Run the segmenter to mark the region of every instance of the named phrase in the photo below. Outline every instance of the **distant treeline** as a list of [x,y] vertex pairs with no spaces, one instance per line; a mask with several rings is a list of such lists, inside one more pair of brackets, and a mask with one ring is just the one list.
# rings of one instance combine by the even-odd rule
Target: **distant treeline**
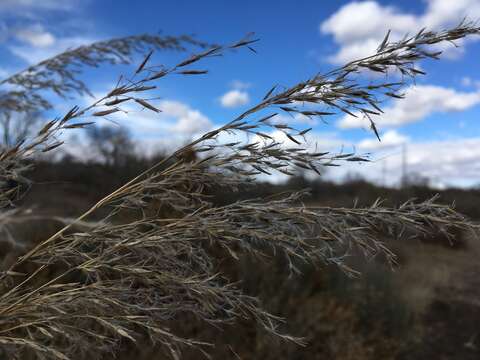
[[[109,193],[137,175],[142,171],[163,158],[162,153],[148,158],[135,155],[129,155],[128,161],[116,162],[87,162],[68,156],[56,161],[40,160],[35,163],[31,175],[32,183],[30,191],[23,201],[25,206],[41,206],[44,211],[54,214],[57,210],[62,212],[64,216],[73,216],[84,210],[96,200]],[[468,189],[452,188],[444,190],[433,189],[424,184],[411,185],[398,189],[378,186],[364,180],[356,178],[340,184],[321,178],[311,180],[302,176],[292,176],[287,182],[280,184],[264,183],[260,182],[241,188],[236,192],[224,191],[220,188],[207,190],[219,203],[228,203],[236,200],[268,196],[284,192],[308,189],[309,195],[304,197],[304,201],[309,204],[350,207],[355,203],[359,206],[369,206],[377,199],[382,199],[386,205],[398,205],[407,200],[413,198],[422,201],[438,195],[440,203],[453,204],[458,211],[474,219],[480,219],[480,189]],[[192,154],[188,160],[194,159],[196,155]]]

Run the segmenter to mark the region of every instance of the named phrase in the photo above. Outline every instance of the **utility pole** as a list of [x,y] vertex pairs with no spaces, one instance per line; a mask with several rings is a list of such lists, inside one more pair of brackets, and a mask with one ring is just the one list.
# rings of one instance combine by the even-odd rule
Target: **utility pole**
[[386,183],[387,167],[387,160],[385,157],[382,162],[382,186],[385,187],[386,187]]
[[407,170],[408,172],[407,165],[407,147],[406,143],[403,143],[402,146],[402,166],[401,183],[401,187],[404,188],[406,187],[407,183]]

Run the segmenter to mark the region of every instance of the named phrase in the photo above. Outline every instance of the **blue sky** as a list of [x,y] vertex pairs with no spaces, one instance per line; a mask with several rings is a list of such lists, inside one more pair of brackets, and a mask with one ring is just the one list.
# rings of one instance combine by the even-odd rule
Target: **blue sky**
[[[425,26],[438,29],[454,25],[466,16],[473,20],[480,19],[480,0],[368,1],[205,1],[47,0],[1,0],[0,5],[0,78],[67,48],[112,37],[161,32],[167,35],[195,34],[198,39],[216,43],[227,43],[237,40],[252,31],[262,40],[255,45],[258,54],[247,51],[233,52],[221,58],[213,58],[202,64],[211,72],[207,76],[189,79],[173,77],[162,80],[159,94],[162,98],[158,104],[164,111],[159,119],[139,112],[128,118],[118,120],[131,129],[136,138],[151,146],[173,147],[216,124],[227,121],[260,99],[273,84],[289,86],[305,79],[318,71],[326,71],[358,56],[369,55],[390,28],[394,37],[414,32]],[[435,186],[468,186],[480,184],[480,41],[473,39],[463,42],[460,50],[450,46],[445,49],[444,59],[438,62],[428,61],[420,65],[429,75],[417,79],[416,87],[408,88],[406,100],[385,104],[386,114],[377,121],[384,139],[380,145],[362,121],[342,116],[330,119],[329,124],[308,122],[296,125],[313,126],[312,141],[329,149],[354,148],[359,152],[372,152],[374,161],[362,166],[354,165],[330,172],[328,176],[341,180],[347,173],[357,173],[373,181],[391,184],[398,183],[402,160],[402,144],[406,144],[408,171],[431,179]],[[86,78],[96,94],[108,91],[121,73],[130,71],[124,67],[109,67],[87,72]],[[173,64],[188,54],[162,53],[156,55],[155,62]],[[72,105],[92,101],[88,98],[70,102],[58,101],[57,108],[60,113]]]

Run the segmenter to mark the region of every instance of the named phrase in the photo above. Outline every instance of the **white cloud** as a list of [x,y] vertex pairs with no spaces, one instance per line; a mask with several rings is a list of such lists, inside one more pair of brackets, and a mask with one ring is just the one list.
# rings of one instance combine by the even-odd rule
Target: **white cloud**
[[462,139],[407,143],[405,154],[401,149],[376,152],[373,157],[374,161],[357,166],[357,164],[345,164],[345,166],[333,169],[327,174],[330,179],[341,180],[348,173],[355,173],[367,180],[392,186],[399,186],[404,160],[406,164],[406,175],[416,175],[429,179],[431,185],[440,188],[451,186],[465,187],[478,185],[480,181],[480,138]]
[[[342,147],[347,146],[352,144],[345,140],[339,138],[337,133],[333,132],[327,132],[323,133],[314,131],[312,131],[305,136],[306,140],[306,148],[313,152],[320,151],[328,151],[334,153],[339,151]],[[278,130],[267,133],[272,137],[278,142],[282,143],[285,147],[289,147],[296,146],[285,134],[285,133],[279,130]],[[255,141],[260,141],[261,137],[257,137]]]
[[[466,187],[480,184],[480,138],[455,139],[417,142],[411,141],[404,135],[391,130],[383,135],[383,145],[375,146],[379,142],[374,138],[370,143],[366,139],[354,144],[347,140],[339,137],[337,133],[326,133],[314,132],[308,135],[308,148],[312,151],[328,151],[332,153],[355,151],[359,156],[364,156],[366,151],[375,150],[369,162],[340,162],[340,167],[327,167],[324,178],[340,182],[349,175],[356,174],[369,181],[379,184],[391,186],[399,186],[404,164],[407,176],[416,176],[429,179],[432,186],[439,188],[451,186]],[[273,176],[259,175],[260,180],[275,183],[285,182],[289,177],[285,175],[273,172]],[[285,147],[292,147],[292,143],[281,131],[274,131],[269,133],[275,140],[283,143]],[[263,141],[259,138],[253,137],[250,142]],[[314,173],[307,173],[304,175],[315,177]],[[234,140],[231,138],[223,139],[227,142]],[[399,146],[405,143],[405,151]]]
[[[313,152],[330,152],[335,155],[344,149],[348,152],[352,151],[354,147],[352,143],[348,141],[339,138],[337,133],[333,132],[322,132],[311,131],[306,136],[306,148]],[[270,140],[266,140],[258,135],[253,136],[240,132],[236,133],[236,134],[224,132],[219,135],[217,139],[218,143],[228,143],[236,141],[241,141],[245,143],[269,143]],[[288,148],[296,147],[297,145],[290,140],[281,130],[274,130],[266,133],[283,147]],[[270,175],[264,174],[260,174],[255,177],[260,181],[264,181],[274,183],[281,183],[286,181],[291,177],[280,172],[272,171]],[[312,172],[306,172],[304,176],[311,177],[316,177],[317,175]]]
[[[419,15],[402,11],[394,6],[384,6],[375,1],[353,1],[343,6],[320,25],[320,32],[332,35],[335,41],[340,47],[337,53],[328,58],[332,63],[339,64],[373,54],[388,30],[392,31],[391,40],[398,40],[407,33],[413,33],[424,27],[431,29],[437,29],[456,24],[466,17],[473,19],[480,17],[480,2],[476,0],[427,0],[428,3],[424,13]],[[442,47],[448,57],[457,57],[462,50],[448,45]]]
[[186,104],[178,101],[169,100],[165,100],[160,102],[159,106],[162,111],[161,117],[168,117],[172,118],[176,121],[175,125],[171,127],[171,130],[179,134],[189,136],[207,131],[212,128],[212,122],[198,110],[192,108]]
[[473,20],[480,17],[480,2],[477,0],[457,0],[453,1],[447,0],[428,0],[428,5],[425,13],[421,18],[426,26],[432,28],[439,28],[446,25],[457,23],[466,17]]
[[[164,100],[157,102],[151,102],[154,106],[161,110],[160,114],[146,109],[141,109],[137,104],[131,103],[120,106],[124,112],[118,112],[106,117],[106,120],[96,120],[101,124],[109,124],[109,121],[113,121],[130,129],[133,135],[137,138],[148,138],[167,139],[178,138],[180,143],[193,136],[197,136],[211,129],[213,125],[209,118],[199,111],[182,102],[174,100]],[[87,104],[92,103],[91,99],[85,99]]]
[[[480,104],[480,91],[472,92],[460,92],[450,88],[428,85],[420,85],[416,86],[412,86],[406,89],[404,99],[395,100],[391,106],[384,109],[384,114],[377,116],[373,115],[372,118],[380,128],[387,126],[401,126],[408,123],[417,122],[434,113],[455,112],[464,111],[476,105]],[[368,120],[363,118],[359,113],[357,118],[350,115],[346,115],[339,121],[338,126],[341,128],[360,128],[369,126]]]
[[53,34],[49,32],[44,30],[42,26],[37,24],[28,28],[24,28],[17,31],[15,33],[16,38],[23,42],[24,42],[34,47],[44,48],[53,46],[56,40]]
[[[330,152],[332,155],[342,153],[354,151],[354,144],[344,139],[339,138],[337,133],[333,132],[325,132],[323,133],[314,131],[307,133],[305,148],[312,152]],[[266,181],[274,183],[281,183],[286,181],[291,177],[279,172],[272,171],[272,175],[261,174],[256,177],[262,181]],[[268,133],[272,138],[286,148],[290,148],[293,146],[297,146],[281,131],[277,130]],[[318,176],[316,173],[307,171],[303,174],[309,178],[315,178]],[[260,137],[254,137],[250,142],[260,142],[265,141]],[[321,170],[322,174],[324,172],[329,173],[330,168]],[[304,170],[297,169],[297,171],[302,171]]]
[[[160,101],[149,101],[162,112],[157,113],[143,108],[137,104],[128,102],[121,105],[122,112],[117,112],[107,116],[95,118],[95,124],[102,126],[122,126],[128,129],[137,146],[137,151],[145,155],[150,155],[161,152],[170,154],[181,146],[200,136],[214,127],[210,119],[200,111],[181,101],[168,99]],[[81,150],[86,140],[85,133],[79,131],[75,133],[78,140],[64,139],[73,143],[77,142]],[[100,98],[112,87],[106,86],[94,93],[95,100]],[[90,106],[94,101],[91,97],[83,96],[83,106]],[[80,154],[81,159],[86,154]],[[66,137],[72,133],[65,133]],[[63,112],[69,111],[66,107]]]
[[223,107],[230,108],[238,107],[244,105],[245,105],[250,101],[249,96],[249,95],[246,91],[238,90],[234,90],[231,90],[226,93],[220,98],[220,102]]
[[49,44],[48,36],[40,35],[40,37],[43,43],[41,47],[37,42],[36,47],[32,47],[32,41],[36,40],[32,37],[28,40],[25,37],[25,41],[29,42],[29,45],[13,45],[9,47],[10,51],[15,55],[21,58],[30,64],[35,64],[41,61],[56,55],[69,49],[89,44],[96,41],[96,39],[85,37],[72,37],[60,38],[55,40]]
[[318,121],[313,117],[311,117],[298,113],[294,115],[293,120],[294,118],[294,123],[310,125],[317,125],[318,123]]
[[394,130],[390,130],[381,135],[381,141],[377,141],[379,140],[371,137],[363,140],[358,143],[358,148],[362,150],[375,150],[391,148],[396,147],[405,143],[408,141],[408,137],[399,133]]

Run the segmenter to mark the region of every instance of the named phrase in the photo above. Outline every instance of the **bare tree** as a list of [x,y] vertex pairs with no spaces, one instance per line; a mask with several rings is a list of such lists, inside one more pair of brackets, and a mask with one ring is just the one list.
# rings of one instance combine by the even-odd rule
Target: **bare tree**
[[130,134],[125,127],[117,126],[92,126],[87,128],[88,145],[87,146],[89,152],[94,154],[98,160],[104,161],[108,166],[116,167],[124,165],[135,156],[135,146]]
[[30,137],[41,125],[41,116],[40,112],[2,112],[0,119],[0,124],[4,147],[11,147],[18,143],[23,139]]

